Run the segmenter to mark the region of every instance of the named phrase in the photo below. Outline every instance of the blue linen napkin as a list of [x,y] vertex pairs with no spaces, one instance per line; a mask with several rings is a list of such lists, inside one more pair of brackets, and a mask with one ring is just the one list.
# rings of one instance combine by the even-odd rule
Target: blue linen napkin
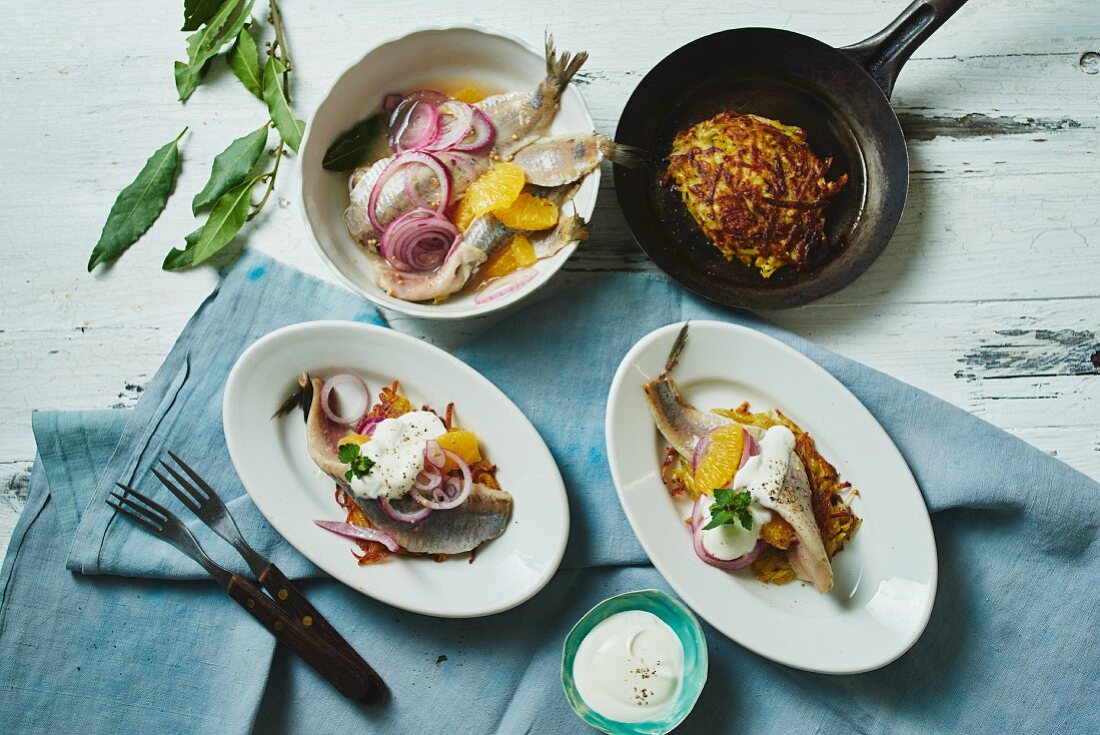
[[[615,367],[635,340],[658,326],[686,318],[726,320],[758,328],[790,344],[833,373],[874,412],[912,467],[932,513],[941,564],[937,601],[927,632],[909,653],[883,670],[843,678],[809,674],[766,661],[705,626],[711,654],[710,679],[698,706],[678,732],[1100,732],[1097,640],[1100,486],[1027,444],[933,397],[743,314],[700,302],[659,277],[597,276],[566,293],[526,307],[455,352],[505,391],[534,422],[557,459],[569,492],[572,526],[564,567],[541,594],[513,611],[477,620],[440,620],[395,610],[323,577],[302,582],[305,593],[378,669],[395,693],[390,704],[371,708],[346,701],[223,597],[191,561],[111,515],[101,501],[117,479],[160,493],[147,468],[165,447],[203,459],[202,470],[224,494],[245,535],[293,576],[313,579],[319,572],[276,535],[247,499],[229,464],[220,422],[221,388],[237,355],[258,336],[285,324],[316,318],[379,319],[359,298],[247,252],[195,315],[134,411],[35,415],[38,452],[28,499],[0,575],[0,732],[143,732],[166,728],[194,732],[356,731],[386,733],[554,733],[587,731],[568,709],[559,685],[560,647],[568,628],[592,605],[613,593],[646,587],[668,588],[643,555],[618,505],[604,452],[603,421],[606,396]],[[195,521],[195,534],[221,561],[244,570],[227,547]]]

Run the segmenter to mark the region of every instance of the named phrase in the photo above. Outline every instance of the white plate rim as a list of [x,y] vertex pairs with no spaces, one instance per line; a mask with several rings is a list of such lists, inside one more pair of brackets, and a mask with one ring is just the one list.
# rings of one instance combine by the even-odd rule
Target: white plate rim
[[[298,208],[310,242],[318,256],[343,285],[352,291],[368,299],[378,307],[416,317],[435,320],[463,320],[486,315],[506,308],[530,296],[550,282],[568,261],[579,246],[579,241],[572,241],[552,257],[557,264],[544,275],[541,271],[531,283],[486,303],[461,311],[439,310],[429,303],[409,302],[396,298],[384,299],[353,282],[326,256],[314,230],[306,208],[307,197],[303,172],[304,156],[298,154],[296,163]],[[470,31],[511,41],[541,59],[543,53],[521,38],[508,32],[489,29],[479,25],[462,23],[420,27],[391,36],[371,46],[357,59],[335,76],[310,114],[299,150],[304,151],[311,138],[314,118],[321,107],[348,73],[381,47],[400,42],[412,36],[424,33],[455,31]],[[592,216],[598,200],[602,169],[598,167],[583,177],[583,182],[593,181]],[[595,122],[583,93],[573,84],[588,128],[595,131]]]
[[[619,364],[609,390],[605,420],[605,434],[609,464],[618,499],[635,535],[657,570],[680,597],[700,616],[731,640],[761,656],[796,669],[817,673],[839,675],[863,673],[881,668],[893,662],[909,651],[925,631],[935,603],[938,586],[938,551],[927,505],[909,466],[893,440],[866,406],[834,376],[815,362],[785,343],[758,330],[736,324],[713,320],[693,319],[678,322],[658,328],[641,337],[630,349]],[[628,371],[633,369],[639,355],[662,337],[678,330],[688,321],[693,325],[726,330],[743,338],[763,341],[784,355],[816,373],[833,390],[850,402],[852,410],[860,412],[865,419],[869,419],[886,440],[892,454],[891,460],[903,471],[902,476],[915,494],[926,512],[914,520],[927,540],[927,549],[931,557],[928,602],[912,635],[888,655],[864,666],[820,665],[774,655],[750,636],[732,634],[724,621],[714,619],[700,608],[705,608],[693,592],[685,589],[675,574],[670,576],[661,558],[638,530],[638,519],[632,510],[633,504],[624,500],[622,472],[614,449],[616,430],[614,419],[620,400],[627,399],[622,387]]]
[[[462,619],[482,617],[506,611],[522,604],[542,590],[558,571],[567,545],[571,523],[566,489],[556,462],[537,429],[513,401],[488,379],[472,367],[436,346],[385,327],[348,320],[318,320],[291,324],[269,332],[256,340],[241,353],[230,372],[223,391],[222,412],[223,431],[230,457],[241,482],[253,503],[282,538],[315,565],[333,578],[356,591],[393,607],[433,617]],[[317,329],[348,329],[383,339],[394,339],[432,356],[448,369],[457,371],[489,392],[508,410],[527,424],[536,440],[533,448],[554,472],[551,480],[559,500],[562,525],[558,543],[547,557],[549,562],[541,575],[520,594],[472,612],[452,614],[443,609],[397,601],[385,591],[369,590],[351,573],[363,570],[355,565],[333,566],[320,559],[307,548],[300,547],[286,535],[285,525],[273,511],[263,493],[254,490],[245,479],[246,473],[242,467],[242,451],[235,434],[230,432],[232,404],[238,383],[246,377],[248,362],[274,342],[294,338],[296,334]]]

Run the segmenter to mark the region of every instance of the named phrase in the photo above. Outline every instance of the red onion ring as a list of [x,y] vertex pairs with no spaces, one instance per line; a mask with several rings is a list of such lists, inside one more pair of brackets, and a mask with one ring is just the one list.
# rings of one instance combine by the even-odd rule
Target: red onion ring
[[425,272],[435,270],[443,264],[462,236],[453,223],[434,210],[418,208],[402,215],[385,228],[380,238],[379,250],[384,259],[398,271]]
[[490,281],[486,288],[479,292],[474,298],[475,304],[479,305],[491,302],[521,289],[537,277],[538,270],[532,267],[525,269],[518,270]]
[[444,451],[437,441],[433,440],[428,440],[425,445],[424,455],[426,462],[437,469],[442,470],[446,462],[446,455]]
[[392,552],[400,551],[397,543],[390,535],[376,529],[366,528],[347,523],[322,520],[314,520],[315,524],[333,533],[350,538],[381,543]]
[[473,120],[468,134],[458,144],[454,145],[453,150],[473,153],[480,152],[491,146],[495,139],[495,130],[489,118],[478,107],[470,106],[473,113]]
[[381,496],[377,499],[380,506],[387,516],[396,521],[406,523],[413,523],[422,520],[432,513],[431,507],[419,507],[415,510],[411,512],[406,512],[399,510],[392,505],[386,496]]
[[413,488],[421,492],[430,492],[440,487],[443,483],[443,475],[439,468],[430,465],[420,472],[415,479],[413,484]]
[[459,486],[459,478],[449,477],[444,484],[443,492],[439,494],[433,492],[430,498],[414,489],[411,493],[418,502],[427,508],[434,510],[448,510],[457,507],[467,500],[472,490],[472,474],[468,465],[463,459],[453,452],[445,449],[443,451],[447,458],[455,462],[462,475]]
[[[426,149],[434,151],[443,151],[451,149],[464,140],[472,128],[474,119],[474,108],[467,104],[456,100],[448,100],[437,107],[438,124],[438,134],[435,140],[426,145]],[[445,120],[444,116],[449,116],[450,120]]]
[[468,183],[472,183],[479,175],[477,168],[470,154],[454,151],[453,150],[447,153],[448,160],[453,168],[460,169]]
[[402,101],[395,109],[391,117],[389,131],[389,138],[392,148],[399,152],[425,149],[436,142],[442,130],[439,111],[432,103],[410,96]]
[[405,97],[399,93],[389,93],[383,97],[382,109],[385,111],[393,111]]
[[406,151],[397,154],[382,171],[374,185],[368,198],[367,207],[368,216],[373,227],[380,232],[384,229],[377,215],[377,205],[379,197],[387,181],[402,168],[409,165],[416,164],[427,166],[435,176],[440,183],[440,202],[437,211],[443,212],[450,202],[452,188],[450,175],[448,170],[439,159],[432,155],[421,151]]
[[362,435],[372,436],[378,424],[385,420],[385,417],[376,416],[362,419],[356,427],[356,432]]
[[700,495],[693,506],[692,519],[692,533],[693,547],[698,557],[706,563],[721,569],[732,571],[742,570],[749,567],[759,556],[765,544],[764,540],[758,540],[754,548],[742,556],[729,560],[719,559],[708,552],[703,543],[703,525],[702,520],[705,516],[702,507],[703,500],[710,496]]
[[[368,387],[360,376],[350,373],[341,373],[328,378],[323,385],[321,395],[321,405],[324,412],[329,419],[336,423],[343,424],[354,424],[365,414],[370,404],[370,392]],[[342,415],[336,414],[331,405],[331,394],[334,387],[344,384],[356,387],[359,391],[359,400],[346,412]]]

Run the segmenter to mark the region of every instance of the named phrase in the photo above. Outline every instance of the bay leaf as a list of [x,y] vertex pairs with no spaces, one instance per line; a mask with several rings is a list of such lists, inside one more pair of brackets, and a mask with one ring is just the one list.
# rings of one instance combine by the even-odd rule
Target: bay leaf
[[184,23],[181,30],[186,31],[192,31],[198,29],[200,25],[207,22],[216,13],[223,0],[184,0]]
[[212,164],[210,176],[204,187],[193,199],[192,210],[197,213],[200,209],[210,206],[226,192],[249,178],[253,168],[265,149],[268,135],[268,126],[266,122],[261,128],[232,142],[226,149],[215,157]]
[[260,65],[258,58],[258,48],[247,26],[241,29],[236,42],[229,53],[229,61],[231,68],[244,87],[255,96],[262,100],[263,96]]
[[202,226],[185,236],[185,248],[181,249],[177,248],[173,248],[166,256],[161,268],[166,271],[175,271],[182,270],[191,267],[194,253],[194,247],[197,243],[202,231]]
[[280,81],[280,75],[286,71],[286,67],[278,57],[271,57],[265,65],[263,72],[263,96],[273,121],[285,143],[297,153],[305,128],[305,123],[295,118],[289,104]]
[[240,31],[248,20],[254,0],[225,0],[214,16],[202,27],[188,37],[188,62],[175,62],[175,79],[180,101],[184,101],[192,94],[201,81],[206,65],[228,42],[236,39]]
[[368,117],[340,135],[328,148],[322,161],[323,168],[335,171],[343,171],[372,163],[393,153],[386,136],[388,119],[387,113],[379,112]]
[[174,184],[180,161],[178,143],[186,128],[175,139],[158,149],[147,161],[132,183],[121,191],[113,204],[98,241],[92,251],[88,265],[88,272],[92,271],[97,265],[111,261],[118,257],[144,234],[152,225],[163,211]]
[[209,259],[227,246],[246,221],[251,205],[251,191],[258,178],[252,178],[228,191],[216,201],[207,220],[201,230],[197,240],[193,246],[193,253],[190,265],[197,265]]

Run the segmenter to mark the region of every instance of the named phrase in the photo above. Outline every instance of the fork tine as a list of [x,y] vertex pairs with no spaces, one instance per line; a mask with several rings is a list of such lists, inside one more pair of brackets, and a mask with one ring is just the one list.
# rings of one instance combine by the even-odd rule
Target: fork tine
[[[151,471],[164,486],[184,505],[193,512],[198,514],[200,507],[199,503],[193,496],[195,494],[190,492],[191,488],[185,483],[181,483],[187,491],[178,487],[156,469],[152,467]],[[163,467],[179,479],[177,474],[167,465],[162,462]]]
[[218,498],[217,494],[214,490],[200,475],[178,456],[170,450],[166,450],[168,454],[207,495],[209,497]]
[[138,515],[142,517],[152,526],[158,531],[163,530],[166,520],[159,517],[153,512],[139,503],[129,496],[112,493],[110,497],[114,498],[119,505],[114,507],[124,511],[129,511],[129,515]]
[[116,499],[113,503],[111,500],[120,496],[113,495],[104,501],[119,514],[153,534],[161,534],[161,529],[148,521],[144,518],[120,503]]
[[130,496],[157,513],[158,513],[166,519],[170,518],[174,515],[165,508],[147,496],[135,490],[131,487],[116,483],[126,491],[126,496]]

